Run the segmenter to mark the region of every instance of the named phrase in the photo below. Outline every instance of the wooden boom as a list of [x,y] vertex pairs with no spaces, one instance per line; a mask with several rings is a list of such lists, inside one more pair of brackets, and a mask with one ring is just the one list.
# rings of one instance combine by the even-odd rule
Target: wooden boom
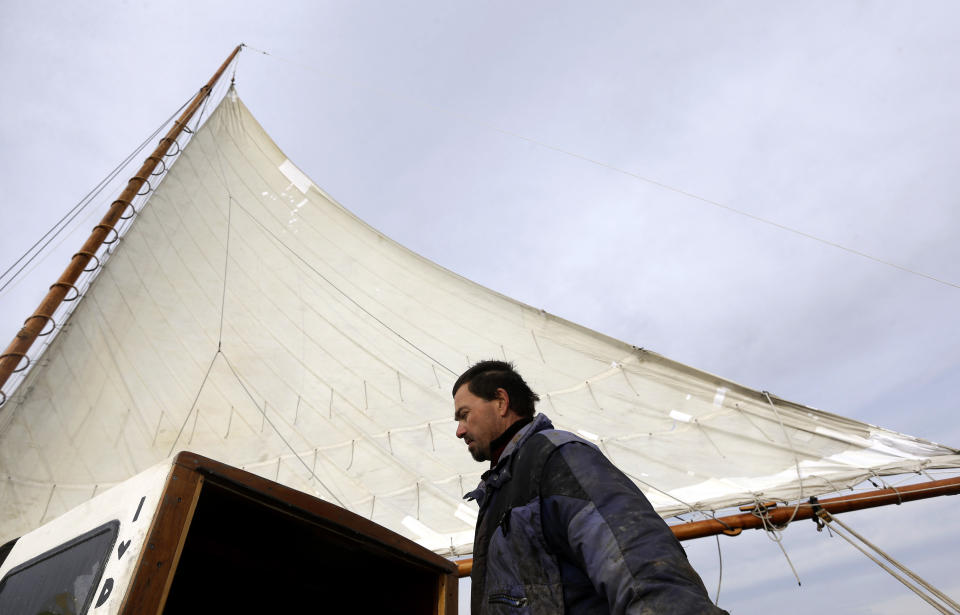
[[[831,498],[813,502],[807,502],[794,506],[752,508],[751,512],[669,526],[676,538],[681,541],[721,534],[736,536],[746,529],[760,529],[767,525],[783,526],[793,521],[813,518],[819,509],[835,514],[929,498],[960,493],[960,477],[946,479]],[[471,575],[473,558],[457,561],[459,577]]]

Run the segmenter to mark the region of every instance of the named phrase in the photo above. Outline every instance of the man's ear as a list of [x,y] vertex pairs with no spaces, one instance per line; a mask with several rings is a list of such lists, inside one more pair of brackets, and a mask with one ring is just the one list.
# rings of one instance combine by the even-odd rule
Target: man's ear
[[509,395],[506,390],[502,388],[498,388],[496,392],[498,404],[497,412],[499,416],[506,416],[507,412],[509,411],[510,405]]

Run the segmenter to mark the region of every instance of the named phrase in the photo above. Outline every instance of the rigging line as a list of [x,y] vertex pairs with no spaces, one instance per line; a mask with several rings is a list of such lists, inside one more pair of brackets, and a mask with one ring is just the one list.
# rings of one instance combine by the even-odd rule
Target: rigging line
[[[438,361],[431,359],[435,362],[433,363],[439,364],[453,375],[455,375],[459,372],[455,372],[448,367],[444,365]],[[251,187],[245,183],[242,177],[240,177],[240,180],[244,187],[245,186],[247,190],[251,190]],[[246,127],[242,125],[242,130],[244,134],[245,135],[249,138],[251,138],[247,131]],[[325,198],[332,198],[327,195],[321,191]],[[239,143],[234,142],[235,146],[239,147]],[[266,155],[266,153],[261,150],[260,149],[261,153],[262,154]],[[318,190],[320,189],[315,187],[317,186],[313,187]],[[239,199],[238,201],[238,206],[239,204]],[[257,146],[258,148],[259,150],[259,146]],[[462,323],[458,323],[456,324],[460,324]],[[418,351],[420,350],[418,347]],[[254,145],[256,145],[255,142]],[[229,135],[229,130],[228,133]],[[232,135],[231,138],[232,140]]]
[[341,507],[348,508],[326,484],[316,475],[314,471],[300,456],[269,417],[267,417],[265,408],[261,409],[259,403],[253,396],[232,364],[225,354],[218,350],[218,355],[222,355],[227,365],[244,391],[256,407],[261,411],[266,422],[270,424],[276,434],[302,465],[306,468],[308,473],[320,484]]
[[719,538],[719,534],[715,534],[717,548],[719,572],[718,573],[718,581],[716,594],[714,600],[714,605],[719,606],[719,597],[721,589],[722,581],[723,563],[721,547]]
[[80,212],[91,204],[93,200],[130,162],[166,126],[188,105],[192,97],[187,100],[132,152],[75,205],[2,274],[0,274],[0,279],[6,277],[12,269],[38,247],[37,246],[53,233],[52,237],[38,250],[30,258],[11,278],[0,287],[0,293],[48,246],[51,241],[65,229],[66,225],[73,221]]
[[[848,536],[834,527],[832,528],[833,533],[847,541],[852,546],[858,550],[913,592],[937,610],[946,615],[954,615],[942,605],[935,601],[933,597],[926,594],[918,587],[886,565],[855,542]],[[830,519],[837,521],[827,513]]]
[[204,98],[203,104],[198,115],[193,129],[190,129],[194,135],[198,129],[202,121],[204,113],[206,109],[212,95],[213,91],[211,90]]
[[[689,510],[685,511],[691,513],[699,512],[699,508],[696,507],[649,483],[628,472],[624,471],[624,474],[633,480],[642,484],[657,492],[658,492],[676,501],[684,506]],[[671,516],[678,516],[682,513],[678,513]]]
[[[225,80],[219,80],[205,97],[204,102],[193,129],[194,134],[199,130],[204,113],[208,103],[212,99],[218,100],[217,105],[219,105],[219,101],[226,95],[222,92],[229,91],[229,87],[232,87],[233,83],[231,80],[230,86],[225,85]],[[234,67],[234,75],[235,77],[236,67],[239,63],[239,53],[230,64]]]
[[[870,254],[792,227],[774,221],[673,186],[600,160],[555,146],[481,121],[462,113],[388,90],[384,90],[353,80],[348,83],[361,86],[371,92],[388,95],[394,98],[402,98],[414,104],[465,120],[473,125],[497,132],[570,157],[622,174],[649,184],[753,220],[758,222],[846,252],[874,262],[960,290],[960,284],[944,279],[874,256]],[[331,73],[323,72],[314,67],[281,57],[260,49],[247,46],[247,48],[280,61],[285,62],[306,71],[331,77],[340,81],[348,81]]]
[[[848,532],[854,537],[885,559],[933,594],[938,598],[960,612],[960,605],[955,601],[919,576],[898,561],[863,537],[851,528],[835,518],[827,510],[822,513],[827,516],[829,520],[835,523]],[[833,528],[835,532],[837,528]]]
[[[840,497],[832,499],[830,503],[833,505],[845,504],[855,502],[866,502],[877,499],[881,499],[887,497],[887,494],[871,495],[868,493],[855,494],[846,498]],[[912,490],[912,493],[916,494],[934,491],[939,491],[936,487]],[[800,506],[807,504],[806,502],[800,502]]]
[[788,525],[793,521],[800,507],[801,501],[804,496],[804,488],[803,479],[800,467],[799,458],[791,439],[784,425],[779,412],[771,399],[770,395],[766,390],[762,392],[776,416],[794,458],[800,491],[798,499],[790,518],[785,525]]
[[221,301],[219,330],[218,335],[218,351],[222,346],[222,340],[225,306],[225,302],[227,287],[227,280],[229,260],[231,229],[232,206],[233,200],[233,196],[228,196],[228,206],[227,233],[225,249],[224,278]]
[[213,358],[210,363],[202,381],[199,386],[194,400],[178,432],[177,436],[172,443],[167,455],[168,457],[172,455],[178,441],[183,432],[185,426],[197,405],[200,396],[208,379],[217,358],[221,354],[219,348],[214,354]]
[[567,155],[628,176],[661,188],[753,220],[758,222],[846,252],[874,262],[960,290],[960,284],[931,275],[870,254],[792,227],[777,222],[719,202],[618,167],[614,165],[573,152],[515,133],[488,125],[488,128],[509,136],[526,141],[543,148]]
[[762,506],[758,500],[757,506],[751,513],[761,519],[767,537],[777,544],[788,563],[797,581],[799,587],[802,585],[798,574],[783,544],[782,530],[769,521],[769,514],[765,508],[761,508]]
[[[219,141],[213,138],[214,146],[214,152],[220,173],[220,179],[227,193],[228,201],[227,233],[225,247],[224,277],[221,301],[219,330],[218,335],[218,349],[222,347],[222,339],[225,309],[225,304],[228,276],[228,269],[230,257],[230,249],[232,210],[232,206],[234,201],[226,175],[224,170]],[[235,60],[234,68],[239,62],[239,55]],[[208,95],[204,105],[204,110],[210,97]]]
[[242,210],[259,226],[281,246],[289,252],[329,285],[367,315],[410,346],[438,365],[442,367],[454,376],[459,374],[453,370],[405,337],[369,311],[325,276],[315,267],[282,241],[279,237],[270,230],[237,201],[237,206]]

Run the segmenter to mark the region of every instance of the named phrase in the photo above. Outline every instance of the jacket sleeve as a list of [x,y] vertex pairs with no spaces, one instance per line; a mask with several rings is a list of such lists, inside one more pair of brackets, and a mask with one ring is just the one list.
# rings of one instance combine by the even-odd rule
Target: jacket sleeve
[[556,449],[544,466],[540,484],[541,520],[546,543],[560,559],[566,603],[577,602],[579,597],[573,594],[588,581],[598,596],[605,597],[610,613],[647,613],[680,614],[725,613],[712,604],[699,576],[688,563],[685,552],[668,527],[638,488],[597,449],[586,443],[572,442]]

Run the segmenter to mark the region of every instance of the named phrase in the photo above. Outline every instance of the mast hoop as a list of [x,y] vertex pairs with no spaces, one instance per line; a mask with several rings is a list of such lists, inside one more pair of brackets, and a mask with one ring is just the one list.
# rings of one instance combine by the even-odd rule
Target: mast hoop
[[147,161],[151,160],[155,160],[160,165],[162,165],[162,169],[159,171],[155,171],[151,172],[151,176],[157,176],[161,175],[167,171],[167,168],[165,162],[162,157],[159,157],[152,155],[146,158]]
[[2,407],[8,399],[6,393],[1,390],[0,391],[0,396],[2,396],[2,398],[0,398],[0,407]]
[[176,152],[172,153],[168,151],[165,152],[164,155],[170,157],[178,155],[181,151],[180,145],[177,140],[169,137],[165,137],[160,140],[161,145],[165,142],[170,142],[171,144],[167,149],[167,150],[174,145],[178,146]]
[[101,228],[107,231],[109,238],[109,232],[112,231],[114,232],[114,237],[109,242],[105,238],[102,243],[105,245],[110,245],[115,243],[120,240],[118,231],[112,226],[104,224],[99,224],[94,227],[94,230]]
[[84,268],[82,272],[91,272],[96,270],[101,266],[101,262],[99,258],[94,253],[87,251],[79,251],[74,254],[72,258],[79,256],[88,256],[96,261],[96,265],[92,268]]
[[126,200],[118,199],[113,202],[112,205],[119,203],[121,203],[125,205],[124,213],[126,213],[126,208],[129,207],[133,212],[128,215],[121,215],[119,219],[122,220],[126,220],[131,218],[138,213],[136,209],[131,202]]
[[19,357],[26,360],[26,364],[22,367],[18,369],[14,369],[11,373],[18,373],[23,371],[27,369],[31,362],[29,357],[26,353],[18,352],[11,352],[0,355],[0,360],[1,360],[7,357]]
[[62,300],[64,302],[69,302],[78,299],[80,295],[79,291],[76,286],[72,284],[64,282],[56,282],[50,286],[48,290],[52,289],[59,286],[67,287],[68,291],[67,292],[68,295],[71,288],[76,294],[72,297],[65,296]]
[[132,180],[140,180],[146,184],[147,188],[146,192],[137,192],[137,196],[142,196],[150,193],[153,189],[150,183],[148,178],[145,178],[140,176],[136,176],[130,179]]
[[31,320],[35,318],[43,318],[50,322],[51,327],[47,332],[42,331],[36,335],[39,337],[46,336],[51,334],[56,328],[56,323],[52,315],[46,314],[33,314],[24,321],[24,327]]

